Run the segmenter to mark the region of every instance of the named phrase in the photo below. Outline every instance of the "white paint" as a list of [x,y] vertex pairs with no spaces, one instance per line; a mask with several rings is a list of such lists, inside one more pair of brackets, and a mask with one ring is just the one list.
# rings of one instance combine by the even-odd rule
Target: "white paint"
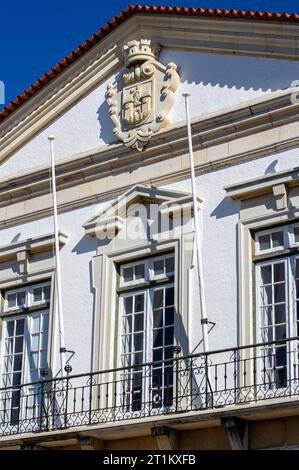
[[[196,181],[198,194],[205,200],[201,212],[203,259],[203,270],[205,281],[207,312],[208,318],[217,323],[210,334],[210,349],[237,346],[238,301],[237,292],[237,226],[240,204],[227,198],[223,187],[244,180],[261,176],[270,171],[277,171],[298,166],[298,150],[291,150],[273,156],[265,157],[199,176]],[[291,81],[299,77],[299,63],[266,59],[179,51],[163,50],[160,58],[163,63],[175,62],[180,66],[182,83],[177,93],[177,101],[171,114],[172,123],[182,120],[184,113],[182,91],[188,91],[192,93],[191,116],[202,115],[290,85]],[[94,295],[91,276],[91,260],[96,248],[96,240],[84,235],[82,224],[109,204],[109,202],[67,212],[59,216],[59,229],[69,235],[68,243],[61,251],[63,302],[66,347],[76,351],[72,364],[74,373],[89,372],[91,363],[91,349],[94,307]],[[107,84],[113,81],[112,77],[103,83],[1,165],[1,179],[50,163],[47,136],[53,133],[56,137],[56,161],[71,157],[75,154],[113,142],[112,125],[104,97]],[[24,240],[54,231],[51,217],[1,230],[1,246],[17,239]],[[191,351],[196,352],[202,348],[197,346],[201,340],[200,314],[197,310],[196,277],[194,276],[193,314],[189,324],[192,335]],[[169,189],[192,191],[188,180],[169,185]]]
[[[209,336],[211,350],[237,345],[237,318],[238,314],[237,297],[237,234],[236,227],[238,220],[239,202],[227,199],[223,186],[261,176],[275,166],[277,171],[298,166],[298,153],[294,149],[274,156],[270,156],[201,175],[196,180],[198,193],[204,201],[200,215],[204,228],[202,236],[203,256],[203,269],[205,280],[207,311],[208,318],[216,324]],[[67,349],[76,350],[72,363],[74,373],[89,372],[91,362],[91,348],[94,307],[94,293],[91,286],[91,260],[96,248],[96,240],[84,234],[82,226],[84,222],[107,207],[111,201],[92,206],[78,209],[59,215],[59,226],[61,231],[69,235],[68,241],[61,251],[63,303],[65,328],[65,341]],[[51,217],[1,230],[1,245],[8,244],[14,239],[23,240],[53,231],[53,221]],[[200,314],[197,308],[199,304],[197,284],[197,278],[195,274],[193,287],[194,297],[192,304],[193,312],[190,324],[192,339],[191,350],[196,352],[202,349],[197,347],[201,340]],[[191,192],[190,180],[186,180],[166,186],[170,189]]]
[[[273,91],[289,87],[292,81],[299,78],[299,62],[218,54],[212,54],[172,50],[161,51],[160,58],[162,63],[176,62],[179,67],[181,76],[181,83],[177,91],[176,102],[170,114],[171,125],[181,121],[184,113],[183,91],[189,91],[192,95],[191,117],[201,116],[220,109],[237,104]],[[107,84],[113,82],[116,74],[102,83],[33,139],[25,145],[0,166],[0,179],[15,176],[19,173],[45,165],[50,164],[48,152],[47,135],[55,134],[56,140],[55,149],[57,162],[72,157],[78,153],[101,147],[116,141],[112,131],[114,126],[108,114],[108,108],[105,98]]]
[[174,62],[178,65],[181,78],[181,83],[177,91],[177,100],[170,114],[171,123],[182,121],[182,113],[184,105],[182,92],[187,91],[191,93],[193,106],[191,110],[191,117],[198,117],[260,96],[264,94],[290,87],[292,81],[299,78],[299,62],[275,59],[211,53],[202,53],[172,50],[162,50],[160,59],[163,63]]

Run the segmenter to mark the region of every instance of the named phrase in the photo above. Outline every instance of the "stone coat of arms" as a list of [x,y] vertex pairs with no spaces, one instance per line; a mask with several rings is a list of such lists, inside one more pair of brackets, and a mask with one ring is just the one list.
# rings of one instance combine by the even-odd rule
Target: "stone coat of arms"
[[125,64],[128,69],[116,83],[108,85],[106,96],[109,107],[109,113],[115,125],[114,134],[128,146],[142,151],[153,134],[169,124],[168,114],[175,101],[175,93],[179,83],[179,77],[176,64],[170,62],[166,67],[157,60],[160,48],[149,40],[129,41],[123,48],[125,60]]

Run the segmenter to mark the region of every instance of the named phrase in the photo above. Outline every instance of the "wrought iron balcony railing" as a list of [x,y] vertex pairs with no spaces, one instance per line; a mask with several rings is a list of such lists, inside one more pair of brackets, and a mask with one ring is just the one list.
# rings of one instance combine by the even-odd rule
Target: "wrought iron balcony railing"
[[143,364],[91,373],[24,384],[0,389],[0,436],[48,431],[125,420],[218,408],[277,398],[296,396],[299,392],[298,336],[279,341],[221,350],[184,357],[178,355],[165,361]]

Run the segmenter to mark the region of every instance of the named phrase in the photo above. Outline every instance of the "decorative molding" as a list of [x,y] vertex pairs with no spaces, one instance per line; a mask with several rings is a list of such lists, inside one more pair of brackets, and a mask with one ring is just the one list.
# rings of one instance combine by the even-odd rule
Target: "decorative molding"
[[[187,152],[187,139],[185,125],[179,124],[176,126],[162,131],[152,137],[151,146],[141,154],[120,144],[103,147],[74,156],[57,164],[57,186],[59,193],[59,210],[64,211],[114,198],[128,189],[130,185],[125,184],[116,188],[107,190],[102,189],[88,195],[78,194],[77,198],[72,190],[72,196],[66,201],[61,199],[61,190],[76,186],[80,184],[102,179],[119,171],[128,172],[140,165],[146,165],[179,157]],[[272,93],[268,96],[248,101],[247,103],[222,110],[192,121],[194,151],[202,150],[243,137],[252,135],[298,121],[298,113],[299,105],[291,104],[290,96],[294,88]],[[27,201],[42,195],[49,194],[49,171],[47,166],[36,171],[32,171],[10,179],[0,181],[0,208],[23,201]],[[273,140],[267,141],[263,138],[263,143],[256,148],[247,148],[243,151],[236,150],[225,156],[221,155],[212,161],[207,160],[197,164],[196,175],[252,159],[274,154],[299,145],[299,135],[293,132],[292,136],[289,132],[284,139],[281,133]],[[0,226],[7,226],[51,215],[52,202],[49,198],[49,207],[42,207],[37,210],[29,210],[26,214],[23,208],[21,214],[8,215],[2,210]],[[153,185],[160,186],[191,177],[189,168],[183,168],[179,171],[170,168],[168,173],[153,177],[145,173],[142,184],[149,182]]]
[[177,430],[164,426],[157,426],[152,428],[151,429],[151,436],[155,437],[158,447],[159,450],[177,450],[180,448],[178,447],[179,441],[179,433]]
[[[126,218],[129,207],[136,203],[154,203],[159,204],[161,213],[169,215],[174,213],[178,216],[178,209],[182,215],[182,209],[189,208],[192,203],[192,196],[185,193],[169,190],[165,190],[147,186],[137,185],[132,187],[114,201],[110,205],[106,210],[93,217],[83,224],[86,234],[94,237],[98,236],[101,237],[105,235],[112,235],[116,236],[123,226]],[[198,198],[200,204],[202,200]]]
[[[172,201],[162,203],[160,209],[160,214],[174,218],[178,217],[182,215],[183,210],[185,215],[188,213],[193,215],[193,199],[192,195],[186,195],[188,196],[181,197]],[[200,209],[203,202],[203,199],[198,196],[197,199],[197,208]]]
[[232,199],[242,201],[251,198],[260,196],[268,193],[272,193],[276,200],[277,210],[285,209],[287,205],[287,187],[299,186],[299,167],[274,173],[257,178],[248,180],[225,187],[224,188],[228,196]]
[[163,48],[173,48],[196,51],[213,52],[276,58],[281,59],[298,60],[298,50],[299,34],[297,25],[274,22],[270,23],[263,22],[213,19],[202,17],[196,18],[172,15],[170,20],[168,16],[138,14],[128,19],[59,75],[31,99],[26,102],[0,125],[0,161],[7,158],[30,139],[82,98],[98,84],[109,77],[113,72],[122,65],[122,59],[118,50],[118,44],[124,44],[132,39],[140,38],[141,34],[151,38],[153,42],[159,43]]
[[278,184],[272,186],[273,194],[275,199],[276,205],[276,209],[278,210],[282,210],[287,208],[287,189],[286,184]]
[[[14,259],[18,261],[18,263],[27,264],[30,255],[46,251],[52,250],[54,246],[54,234],[49,234],[11,243],[7,245],[0,246],[0,263],[10,260]],[[67,242],[68,236],[60,232],[59,235],[59,243],[60,247],[64,246]]]
[[222,428],[226,431],[230,445],[232,450],[248,450],[248,422],[244,420],[237,417],[226,417],[221,419],[221,424]]
[[177,66],[170,62],[166,67],[157,60],[160,48],[157,44],[153,44],[150,39],[131,40],[123,46],[124,60],[127,70],[115,83],[108,85],[106,97],[109,108],[109,114],[115,126],[112,132],[127,146],[142,151],[149,141],[153,134],[169,124],[168,114],[175,101],[175,93],[179,83],[179,76],[177,72]]

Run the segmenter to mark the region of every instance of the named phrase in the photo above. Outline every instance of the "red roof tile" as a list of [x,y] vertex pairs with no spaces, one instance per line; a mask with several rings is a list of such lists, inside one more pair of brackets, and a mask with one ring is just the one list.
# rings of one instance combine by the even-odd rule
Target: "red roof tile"
[[0,123],[38,91],[63,71],[80,57],[87,51],[116,28],[124,21],[132,15],[140,13],[193,16],[202,17],[236,19],[248,20],[277,21],[293,23],[299,23],[299,15],[292,13],[286,13],[234,10],[199,8],[171,7],[136,5],[129,5],[126,10],[122,10],[118,16],[114,17],[112,21],[107,23],[104,28],[100,28],[98,32],[93,34],[91,38],[86,40],[83,45],[78,46],[77,50],[73,51],[53,68],[51,68],[50,72],[46,73],[26,90],[7,106],[4,107],[0,113]]

